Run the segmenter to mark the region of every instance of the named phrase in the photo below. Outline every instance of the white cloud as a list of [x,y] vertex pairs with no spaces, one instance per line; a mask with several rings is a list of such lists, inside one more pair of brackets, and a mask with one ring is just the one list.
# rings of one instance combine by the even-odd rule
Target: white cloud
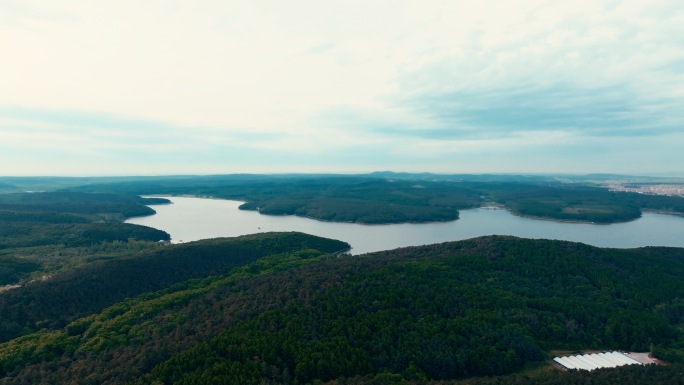
[[[678,1],[587,1],[555,2],[531,0],[489,1],[289,1],[99,1],[67,0],[56,2],[9,0],[0,5],[0,109],[20,108],[35,111],[69,111],[111,121],[98,129],[86,126],[99,123],[85,118],[86,125],[66,125],[53,115],[48,120],[0,116],[2,135],[13,131],[13,143],[19,143],[18,130],[43,130],[81,145],[111,152],[110,159],[123,159],[126,147],[135,152],[195,154],[198,167],[222,168],[210,164],[237,161],[211,154],[240,152],[242,167],[266,168],[272,151],[281,159],[293,157],[293,167],[311,164],[302,158],[326,153],[339,169],[365,158],[369,170],[393,164],[438,167],[438,155],[452,161],[450,147],[491,156],[492,151],[523,156],[520,149],[543,156],[542,147],[564,139],[591,136],[667,135],[684,121],[677,107],[684,104],[684,31],[684,13]],[[353,158],[346,155],[354,146],[375,153]],[[26,140],[21,148],[29,149],[38,143]],[[400,159],[398,154],[411,154],[411,159]],[[579,172],[586,164],[575,163]]]

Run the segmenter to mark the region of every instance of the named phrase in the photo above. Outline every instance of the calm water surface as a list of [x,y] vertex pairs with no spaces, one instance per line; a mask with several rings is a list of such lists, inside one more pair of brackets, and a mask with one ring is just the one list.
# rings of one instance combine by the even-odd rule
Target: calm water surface
[[631,222],[607,225],[599,225],[557,222],[518,217],[503,209],[481,209],[460,210],[460,220],[443,223],[375,225],[324,222],[293,216],[266,216],[253,211],[242,211],[237,208],[242,202],[225,200],[184,197],[168,197],[174,204],[152,206],[158,214],[131,219],[126,222],[143,225],[166,231],[171,235],[173,242],[187,242],[202,239],[236,236],[261,232],[280,231],[297,231],[345,241],[351,244],[353,254],[392,249],[399,247],[421,245],[466,239],[486,235],[510,235],[528,238],[542,238],[575,241],[602,247],[628,248],[646,246],[663,246],[684,247],[684,218],[675,216],[645,213],[642,218]]

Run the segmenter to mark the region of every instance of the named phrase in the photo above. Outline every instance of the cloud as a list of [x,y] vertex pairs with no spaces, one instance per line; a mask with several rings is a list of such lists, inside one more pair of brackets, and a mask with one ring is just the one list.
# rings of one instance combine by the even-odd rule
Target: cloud
[[548,85],[540,88],[525,88],[501,89],[494,92],[456,92],[444,94],[432,94],[414,98],[401,102],[408,108],[431,121],[435,128],[428,130],[415,130],[419,134],[426,134],[432,137],[471,137],[508,136],[520,131],[538,131],[559,130],[573,132],[588,136],[641,136],[660,135],[677,131],[684,125],[684,112],[675,107],[681,100],[666,97],[646,98],[625,87],[619,86],[583,89],[569,85]]
[[[518,167],[521,171],[552,163],[567,170],[590,171],[593,159],[617,170],[632,166],[634,148],[638,145],[654,160],[640,162],[644,169],[677,156],[670,142],[684,146],[678,133],[684,123],[684,58],[684,14],[677,0],[642,1],[622,0],[555,2],[531,0],[493,1],[410,0],[346,1],[150,1],[143,4],[129,0],[102,2],[67,0],[57,3],[11,0],[0,9],[0,85],[1,158],[7,165],[9,152],[27,163],[47,162],[40,153],[71,160],[69,165],[78,168],[79,155],[118,174],[149,164],[150,172],[172,173],[176,170],[248,171],[261,170],[371,171],[377,169],[447,170],[453,164],[479,171]],[[605,143],[618,145],[607,159]],[[585,159],[573,160],[571,156],[587,149]],[[544,162],[543,158],[553,155],[563,160]]]
[[[434,22],[426,32],[420,31],[406,40],[411,48],[411,63],[401,63],[395,75],[396,90],[380,98],[381,106],[333,106],[323,112],[316,122],[372,133],[430,139],[489,139],[501,137],[515,137],[527,131],[568,132],[574,135],[607,137],[664,135],[679,130],[684,123],[682,88],[684,84],[682,65],[684,35],[679,31],[684,15],[673,2],[645,3],[633,2],[575,2],[568,4],[523,1],[510,3],[493,16],[489,10],[501,2],[468,7],[461,3],[461,18],[446,6],[443,15],[455,15],[455,19],[432,17]],[[444,32],[444,36],[436,36],[435,31]]]

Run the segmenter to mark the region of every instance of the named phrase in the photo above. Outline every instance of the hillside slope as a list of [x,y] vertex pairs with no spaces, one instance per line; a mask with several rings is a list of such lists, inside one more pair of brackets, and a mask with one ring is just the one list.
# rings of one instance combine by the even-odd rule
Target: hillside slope
[[[264,256],[223,275],[181,282],[165,289],[130,298],[58,330],[38,332],[0,345],[0,365],[5,375],[0,384],[41,383],[80,384],[216,384],[397,383],[434,380],[450,381],[475,376],[506,376],[532,362],[543,360],[550,349],[654,349],[658,354],[676,358],[684,346],[682,300],[684,296],[684,249],[654,248],[628,250],[602,249],[576,243],[503,237],[486,237],[464,241],[394,250],[355,257],[336,257],[311,249]],[[661,377],[682,371],[679,365],[656,369]],[[559,383],[574,381],[574,376],[557,373],[553,378]],[[503,381],[515,381],[510,377],[496,377]]]
[[31,275],[49,276],[56,271],[83,265],[95,260],[157,248],[159,240],[170,240],[170,235],[163,231],[143,226],[120,223],[133,216],[151,215],[156,212],[146,205],[169,203],[166,199],[148,198],[122,194],[91,194],[71,192],[47,192],[43,193],[14,193],[0,194],[0,286],[21,284],[31,280]]
[[159,290],[192,278],[200,278],[227,273],[231,268],[249,263],[263,256],[312,249],[327,253],[348,249],[349,245],[343,242],[316,237],[300,233],[272,233],[253,235],[227,239],[206,240],[180,245],[170,245],[159,250],[126,256],[91,264],[56,275],[45,281],[36,281],[0,295],[0,313],[4,315],[0,321],[0,341],[5,341],[32,330],[61,328],[77,318],[96,312],[125,298],[152,291]]

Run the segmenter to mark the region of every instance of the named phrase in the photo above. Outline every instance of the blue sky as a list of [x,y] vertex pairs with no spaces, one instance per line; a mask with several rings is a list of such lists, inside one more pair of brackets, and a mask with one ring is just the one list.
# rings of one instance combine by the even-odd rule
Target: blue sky
[[538,1],[526,0],[472,1],[256,1],[100,1],[62,0],[58,2],[0,0],[0,175],[135,175],[311,172],[352,173],[382,170],[451,173],[624,173],[629,174],[684,173],[684,5],[679,1]]

